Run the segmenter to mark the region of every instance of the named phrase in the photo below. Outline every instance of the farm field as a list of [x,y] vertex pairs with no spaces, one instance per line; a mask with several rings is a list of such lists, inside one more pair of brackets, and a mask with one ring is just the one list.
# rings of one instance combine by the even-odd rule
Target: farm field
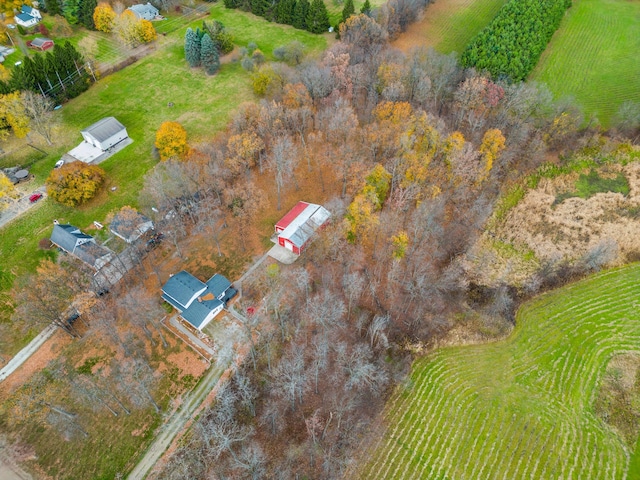
[[546,83],[556,96],[573,96],[584,109],[587,115],[596,115],[604,127],[608,126],[611,119],[623,102],[640,100],[640,62],[637,55],[640,50],[640,3],[623,0],[575,0],[529,79]]
[[594,414],[593,404],[599,380],[612,356],[618,353],[640,352],[640,264],[601,273],[525,303],[518,312],[515,330],[507,340],[491,344],[440,349],[415,362],[410,378],[400,386],[387,405],[383,419],[386,431],[367,453],[371,461],[359,471],[360,478],[401,479],[561,478],[565,479],[602,478],[638,478],[638,452],[631,452],[619,435]]
[[490,22],[507,0],[437,0],[426,8],[423,19],[409,26],[408,30],[391,44],[405,53],[418,46],[432,47],[441,53],[462,52],[472,38]]

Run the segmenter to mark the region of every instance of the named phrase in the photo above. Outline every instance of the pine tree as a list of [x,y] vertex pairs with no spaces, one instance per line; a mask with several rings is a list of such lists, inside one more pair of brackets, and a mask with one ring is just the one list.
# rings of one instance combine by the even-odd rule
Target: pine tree
[[62,13],[64,17],[68,22],[69,24],[73,25],[78,23],[79,0],[65,0],[63,2]]
[[292,21],[292,25],[296,28],[300,29],[305,30],[307,29],[306,20],[310,6],[309,1],[307,0],[297,0],[295,5],[293,17]]
[[296,0],[280,0],[276,7],[275,12],[275,20],[279,23],[292,25],[294,18],[294,13],[296,6]]
[[327,31],[330,25],[328,14],[326,6],[322,0],[312,0],[306,20],[307,30],[313,33],[323,33]]
[[185,57],[191,68],[200,66],[201,39],[201,35],[199,35],[199,28],[195,32],[192,28],[188,28],[185,37]]
[[60,15],[62,12],[62,8],[60,3],[59,0],[45,0],[44,5],[45,3],[46,10],[51,16]]
[[271,4],[270,4],[269,0],[250,0],[251,12],[256,15],[265,17],[270,14],[270,8]]
[[355,9],[354,5],[353,0],[346,0],[342,12],[342,22],[345,22],[351,15],[355,14]]
[[81,0],[79,6],[78,17],[79,23],[83,25],[88,29],[95,30],[95,26],[93,18],[93,14],[95,9],[97,5],[97,0]]
[[361,8],[360,13],[364,14],[368,16],[371,16],[371,5],[369,1],[370,0],[365,0],[365,2]]
[[215,44],[209,34],[205,33],[202,38],[201,45],[201,64],[207,74],[212,75],[216,73],[220,66],[219,55]]

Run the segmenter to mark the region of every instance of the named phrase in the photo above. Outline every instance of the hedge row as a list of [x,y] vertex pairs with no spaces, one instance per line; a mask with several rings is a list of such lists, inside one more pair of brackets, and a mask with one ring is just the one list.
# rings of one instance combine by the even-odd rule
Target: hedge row
[[498,13],[492,22],[474,37],[463,53],[461,59],[463,66],[476,68],[481,71],[488,71],[493,77],[516,81],[524,80],[537,63],[553,34],[559,26],[566,9],[571,6],[571,0],[510,0]]

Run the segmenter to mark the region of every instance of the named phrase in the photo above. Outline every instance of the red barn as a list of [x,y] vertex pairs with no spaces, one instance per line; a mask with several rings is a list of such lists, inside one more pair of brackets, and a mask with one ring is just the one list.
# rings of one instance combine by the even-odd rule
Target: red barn
[[37,49],[41,51],[46,51],[54,46],[54,42],[48,38],[38,37],[27,43],[28,46],[32,48]]
[[275,225],[275,231],[278,235],[278,244],[298,255],[300,255],[316,230],[322,227],[329,219],[331,214],[323,206],[300,201]]

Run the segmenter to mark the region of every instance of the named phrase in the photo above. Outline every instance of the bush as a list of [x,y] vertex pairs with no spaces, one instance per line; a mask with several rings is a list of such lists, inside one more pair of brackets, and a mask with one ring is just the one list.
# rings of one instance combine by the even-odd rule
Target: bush
[[278,47],[274,49],[273,54],[276,59],[283,61],[290,65],[299,65],[304,57],[304,45],[298,41],[294,41],[286,45]]
[[480,71],[487,71],[495,78],[506,78],[513,81],[524,80],[537,63],[540,56],[558,27],[567,8],[571,7],[571,0],[511,0],[499,12],[492,22],[477,35],[466,48],[461,57],[461,64],[468,68],[473,67]]
[[104,182],[105,178],[105,171],[96,165],[90,165],[83,162],[75,161],[64,165],[58,169],[53,170],[46,181],[48,195],[61,204],[72,207],[79,205],[89,200],[95,196]]

